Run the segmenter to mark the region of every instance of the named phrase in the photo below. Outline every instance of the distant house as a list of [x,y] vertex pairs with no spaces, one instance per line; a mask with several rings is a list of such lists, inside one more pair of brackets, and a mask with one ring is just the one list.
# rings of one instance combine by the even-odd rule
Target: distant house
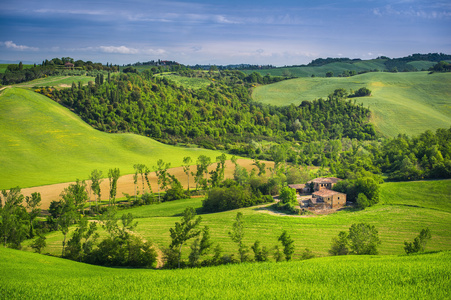
[[74,64],[69,62],[66,62],[64,65],[65,68],[72,69],[74,68]]
[[346,202],[346,194],[345,194],[331,190],[326,189],[322,189],[318,191],[317,191],[312,194],[312,199],[311,201],[313,206],[319,202],[323,202],[326,207],[331,208],[337,208],[345,206]]
[[342,180],[342,179],[334,177],[329,177],[325,178],[317,178],[307,182],[307,185],[313,185],[313,190],[315,191],[319,191],[323,189],[327,189],[331,190],[333,187],[337,182]]

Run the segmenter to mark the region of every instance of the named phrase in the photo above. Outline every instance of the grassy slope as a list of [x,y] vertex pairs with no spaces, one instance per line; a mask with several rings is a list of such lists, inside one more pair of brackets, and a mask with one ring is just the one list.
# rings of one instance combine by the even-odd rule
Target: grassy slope
[[[387,61],[383,59],[375,59],[373,60],[368,60],[352,62],[353,63],[345,62],[338,62],[320,66],[285,67],[272,69],[258,70],[253,70],[243,71],[248,74],[249,74],[255,71],[259,72],[263,75],[269,74],[273,76],[285,76],[287,71],[293,76],[298,77],[310,77],[313,75],[319,77],[325,77],[327,72],[332,71],[336,77],[346,71],[354,71],[358,72],[376,70],[383,71],[387,69],[383,62]],[[406,64],[414,66],[418,70],[426,70],[437,63],[426,61],[413,61]]]
[[451,253],[447,252],[410,256],[388,256],[384,257],[368,256],[330,257],[297,262],[241,264],[199,269],[175,270],[154,270],[112,269],[84,264],[42,255],[1,248],[0,273],[0,297],[7,299],[60,299],[64,298],[103,299],[275,299],[449,299],[451,293],[449,288],[451,283]]
[[9,188],[13,186],[27,187],[75,180],[76,178],[85,179],[93,169],[100,169],[106,173],[109,168],[120,168],[122,174],[133,173],[133,164],[142,163],[153,167],[161,157],[165,162],[171,162],[173,167],[181,165],[184,156],[190,156],[194,159],[203,154],[214,158],[219,155],[218,152],[196,149],[179,148],[162,144],[148,138],[131,134],[109,134],[94,130],[73,113],[47,98],[30,91],[18,88],[5,89],[0,96],[0,163],[2,170],[0,177],[0,189]]
[[[404,241],[412,241],[422,229],[427,227],[431,229],[433,238],[427,246],[427,250],[451,250],[451,233],[449,226],[451,219],[451,179],[434,181],[387,183],[381,185],[381,203],[375,206],[362,211],[346,210],[329,215],[312,217],[300,217],[273,215],[258,207],[254,207],[219,213],[202,215],[202,226],[206,225],[210,227],[211,236],[214,243],[219,243],[226,253],[236,253],[237,248],[228,235],[234,221],[237,211],[243,212],[245,225],[245,244],[251,246],[257,239],[270,250],[277,242],[277,238],[286,229],[295,242],[295,259],[299,259],[305,248],[309,248],[316,256],[327,256],[332,238],[337,236],[340,231],[346,231],[353,223],[362,222],[372,224],[378,229],[382,243],[379,248],[380,254],[387,255],[403,254]],[[137,233],[146,239],[153,242],[160,248],[167,247],[170,243],[169,228],[173,228],[175,223],[180,221],[180,215],[186,207],[200,208],[202,199],[196,198],[140,207],[124,211],[129,212],[138,217]],[[47,242],[48,246],[44,251],[59,255],[61,251],[62,234],[58,232],[54,232],[47,235]],[[188,255],[190,242],[184,248],[184,254]]]
[[325,97],[336,89],[341,88],[356,90],[361,87],[366,87],[373,91],[371,97],[356,98],[357,102],[369,107],[373,113],[372,121],[383,135],[392,137],[402,133],[413,135],[421,133],[428,129],[434,130],[438,128],[448,128],[451,123],[451,91],[449,87],[451,83],[451,73],[434,74],[430,75],[426,72],[396,73],[388,73],[378,72],[365,74],[344,78],[299,78],[259,87],[254,90],[253,97],[256,101],[276,105],[299,104],[304,100],[312,100],[321,97]]
[[42,78],[22,83],[15,85],[17,87],[29,88],[36,87],[41,87],[43,86],[48,87],[66,87],[71,86],[74,81],[77,85],[80,81],[84,86],[90,81],[95,81],[95,77],[85,76],[52,76],[50,77]]

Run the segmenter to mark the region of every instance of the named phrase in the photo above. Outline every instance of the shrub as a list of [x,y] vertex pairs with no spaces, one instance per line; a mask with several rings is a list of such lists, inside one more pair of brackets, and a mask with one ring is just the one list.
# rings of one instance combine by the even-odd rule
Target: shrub
[[233,185],[228,187],[221,187],[213,188],[207,192],[207,197],[203,201],[202,205],[204,210],[208,212],[217,212],[229,210],[256,205],[268,202],[274,201],[272,197],[267,195],[262,195],[258,192],[253,194],[250,190],[241,186]]
[[310,259],[315,257],[315,256],[310,249],[306,248],[305,248],[304,252],[302,254],[302,260],[305,260]]
[[414,253],[423,252],[427,243],[431,238],[431,233],[429,229],[430,228],[426,228],[421,230],[420,234],[416,237],[412,243],[404,242],[405,247],[404,248],[404,249],[407,255],[408,254]]

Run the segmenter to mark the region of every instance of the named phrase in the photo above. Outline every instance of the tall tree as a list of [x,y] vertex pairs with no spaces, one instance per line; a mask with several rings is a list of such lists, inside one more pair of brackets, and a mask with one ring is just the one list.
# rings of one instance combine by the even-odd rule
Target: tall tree
[[172,249],[178,251],[178,268],[180,268],[180,265],[182,249],[183,244],[190,239],[200,235],[201,231],[197,229],[201,221],[201,217],[200,216],[195,219],[196,214],[194,208],[189,207],[184,210],[183,215],[181,222],[175,222],[175,228],[170,228],[170,236],[172,240],[170,247]]
[[200,257],[208,253],[210,250],[213,244],[212,240],[211,242],[209,227],[205,226],[202,231],[202,238],[200,239],[199,237],[196,239],[194,241],[190,248],[191,248],[191,252],[189,256],[189,260],[192,267],[194,267],[198,264]]
[[220,182],[224,180],[225,163],[227,158],[225,154],[221,154],[223,155],[216,157],[216,163],[217,161],[216,169],[211,171],[210,172],[210,178],[211,186],[214,187],[218,186]]
[[168,180],[167,169],[169,169],[171,164],[169,163],[164,163],[163,159],[158,159],[157,164],[156,172],[158,183],[158,188],[159,202],[161,202],[160,195],[160,186],[161,188],[161,189],[165,190],[168,185]]
[[29,229],[28,215],[22,204],[24,197],[21,193],[20,187],[10,188],[10,191],[2,190],[1,194],[3,197],[3,202],[0,198],[0,235],[4,247],[9,247],[19,249],[21,248],[21,242],[26,239]]
[[41,201],[41,194],[36,192],[34,194],[33,192],[31,196],[32,197],[28,196],[25,197],[26,205],[27,210],[28,210],[30,225],[29,238],[33,238],[35,234],[34,229],[34,223],[36,219],[39,215],[41,211],[40,207]]
[[191,157],[188,156],[183,158],[183,170],[186,175],[187,175],[188,183],[187,190],[189,194],[190,184],[189,178],[190,176],[190,169],[192,160]]
[[[196,186],[196,190],[198,190],[199,185],[200,186],[205,190],[207,189],[208,181],[207,177],[208,173],[208,167],[209,167],[211,163],[211,159],[208,157],[204,155],[200,155],[197,160],[197,169],[195,174],[193,174],[195,177]],[[205,179],[204,177],[205,174]]]
[[282,244],[284,248],[283,251],[284,252],[286,261],[287,261],[291,260],[292,256],[294,253],[295,248],[294,245],[294,241],[289,235],[285,229],[281,235],[278,239]]
[[116,169],[109,169],[108,178],[109,176],[109,184],[110,190],[109,201],[109,205],[115,204],[117,189],[117,182],[120,176],[120,172],[119,168],[114,168]]
[[244,262],[248,260],[248,253],[249,251],[243,240],[244,238],[244,229],[243,214],[239,211],[236,216],[235,221],[233,224],[232,231],[229,231],[229,236],[231,237],[232,241],[236,243],[238,246],[238,251],[240,258],[240,262]]
[[60,213],[57,222],[59,230],[61,230],[64,238],[63,238],[62,246],[63,244],[62,253],[63,258],[65,255],[66,238],[69,231],[69,227],[73,224],[77,222],[80,217],[78,210],[84,203],[87,199],[87,193],[86,193],[84,181],[81,184],[78,179],[75,184],[72,184],[65,188],[61,195],[60,207],[59,209]]
[[98,211],[98,201],[100,201],[101,197],[101,190],[100,185],[102,181],[102,171],[99,171],[96,169],[92,171],[90,175],[91,185],[91,190],[92,190],[94,194],[96,211]]

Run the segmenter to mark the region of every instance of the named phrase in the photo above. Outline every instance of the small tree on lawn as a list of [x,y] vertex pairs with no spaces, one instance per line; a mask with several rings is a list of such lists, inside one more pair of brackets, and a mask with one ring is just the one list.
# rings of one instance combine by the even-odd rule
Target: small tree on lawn
[[292,256],[294,253],[295,248],[294,245],[294,241],[288,234],[286,230],[285,230],[278,239],[282,244],[284,248],[283,251],[284,252],[286,261],[287,261],[291,260]]
[[404,248],[405,252],[408,254],[414,253],[423,252],[427,243],[431,238],[431,233],[428,227],[427,229],[422,229],[419,235],[415,238],[413,242],[404,242],[405,247]]
[[172,240],[170,245],[170,249],[178,251],[178,268],[180,268],[180,264],[182,251],[182,247],[186,241],[190,239],[200,235],[201,231],[197,229],[197,228],[201,221],[201,217],[200,216],[195,219],[196,214],[194,208],[189,207],[184,210],[183,215],[181,222],[175,222],[175,228],[170,228],[170,236]]

